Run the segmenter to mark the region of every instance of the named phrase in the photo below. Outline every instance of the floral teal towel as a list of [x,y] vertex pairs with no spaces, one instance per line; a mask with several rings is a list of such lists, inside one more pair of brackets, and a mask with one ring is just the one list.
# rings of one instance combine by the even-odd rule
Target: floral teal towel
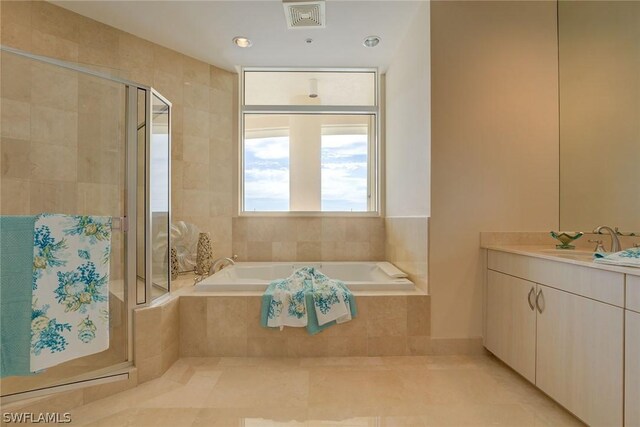
[[34,226],[31,331],[30,370],[35,372],[77,358],[104,351],[109,347],[109,320],[108,303],[109,265],[111,249],[111,217],[77,216],[50,214],[41,214],[36,217]]
[[22,376],[30,374],[30,347],[32,280],[34,216],[0,216],[0,373],[0,377],[13,376]]
[[341,281],[331,279],[312,267],[304,267],[295,271],[290,277],[272,282],[263,295],[262,302],[261,323],[263,327],[280,328],[285,326],[300,327],[306,327],[309,334],[313,335],[336,323],[343,323],[352,319],[357,313],[354,296]]
[[636,247],[628,249],[619,252],[607,254],[603,254],[599,253],[594,254],[594,262],[598,263],[621,266],[634,267],[640,267],[640,248]]

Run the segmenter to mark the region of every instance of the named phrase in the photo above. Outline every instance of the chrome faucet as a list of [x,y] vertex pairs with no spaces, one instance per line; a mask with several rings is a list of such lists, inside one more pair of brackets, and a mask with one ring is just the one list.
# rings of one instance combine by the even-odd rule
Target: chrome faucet
[[617,234],[617,231],[608,226],[599,226],[594,229],[592,233],[599,234],[603,234],[602,230],[606,231],[611,237],[611,252],[618,252],[621,250],[621,246],[620,241]]
[[215,274],[217,272],[223,268],[224,268],[226,262],[227,263],[231,265],[235,265],[235,260],[239,257],[236,255],[232,255],[234,256],[230,258],[228,257],[222,257],[217,259],[213,261],[212,265],[209,271],[209,275]]
[[227,257],[222,257],[214,260],[207,274],[200,275],[196,275],[194,281],[194,285],[202,281],[213,274],[214,274],[223,268],[225,263],[227,263],[231,265],[235,265],[235,261],[238,257],[237,255],[233,255],[231,258]]

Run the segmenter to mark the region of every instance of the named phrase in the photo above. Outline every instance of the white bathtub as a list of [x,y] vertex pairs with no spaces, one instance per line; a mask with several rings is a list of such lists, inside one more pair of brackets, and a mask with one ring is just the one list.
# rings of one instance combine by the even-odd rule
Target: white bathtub
[[289,277],[295,269],[307,266],[315,267],[330,278],[337,279],[344,281],[348,288],[353,291],[382,290],[414,290],[415,286],[411,281],[405,278],[394,278],[386,274],[377,264],[387,264],[389,263],[367,262],[239,262],[234,265],[225,268],[195,285],[195,290],[203,292],[230,291],[264,291],[272,280]]

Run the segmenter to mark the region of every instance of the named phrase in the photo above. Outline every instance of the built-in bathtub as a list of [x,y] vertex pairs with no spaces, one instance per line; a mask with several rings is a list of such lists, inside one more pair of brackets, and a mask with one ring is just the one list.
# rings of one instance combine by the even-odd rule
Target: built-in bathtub
[[414,290],[415,286],[411,281],[405,278],[395,278],[384,272],[394,265],[384,262],[239,262],[225,268],[195,285],[195,290],[203,292],[234,291],[264,291],[272,280],[285,278],[291,275],[296,269],[307,266],[315,268],[331,278],[343,281],[351,291],[383,291]]

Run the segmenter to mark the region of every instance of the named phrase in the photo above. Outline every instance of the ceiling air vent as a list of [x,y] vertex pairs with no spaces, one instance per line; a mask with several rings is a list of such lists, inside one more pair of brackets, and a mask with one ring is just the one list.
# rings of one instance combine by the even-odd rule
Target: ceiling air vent
[[317,1],[307,1],[283,0],[283,4],[288,28],[292,29],[325,28],[325,4],[323,0]]

